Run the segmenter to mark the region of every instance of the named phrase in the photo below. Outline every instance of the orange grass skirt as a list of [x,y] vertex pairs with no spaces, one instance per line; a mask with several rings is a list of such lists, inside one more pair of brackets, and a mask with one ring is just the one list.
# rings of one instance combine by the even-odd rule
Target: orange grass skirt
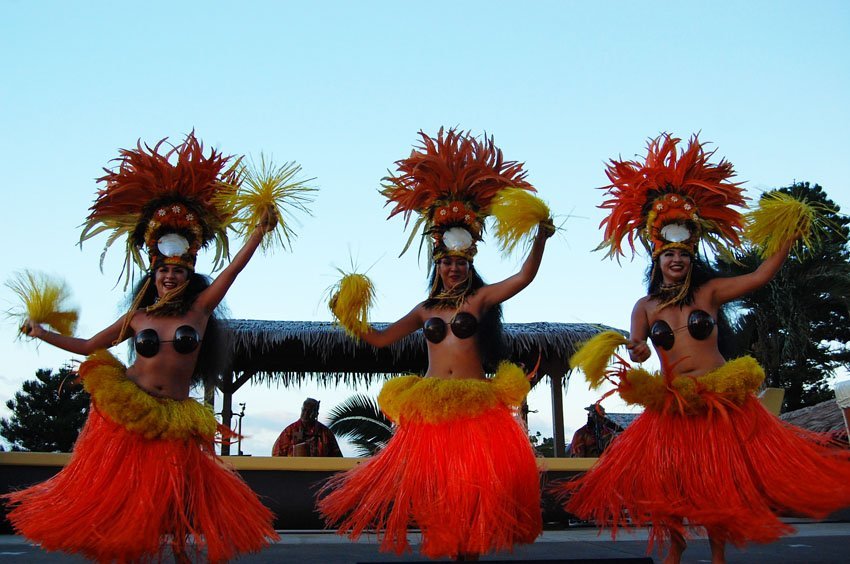
[[[620,527],[653,525],[650,535],[650,551],[656,542],[663,546],[669,543],[672,534],[687,535],[689,528],[740,546],[748,542],[769,543],[794,530],[778,518],[782,513],[821,518],[836,510],[850,506],[850,453],[826,447],[823,437],[784,423],[769,413],[751,393],[744,396],[738,405],[715,393],[706,393],[701,397],[704,407],[700,413],[686,415],[680,412],[646,410],[616,439],[587,473],[560,486],[558,493],[568,497],[565,509],[581,518],[594,520],[603,528],[610,527],[614,536]],[[740,366],[742,379],[761,367],[731,361],[722,368],[727,371]]]
[[[3,497],[12,508],[7,516],[17,532],[49,551],[75,552],[98,561],[143,561],[163,558],[169,549],[185,553],[189,536],[195,537],[195,556],[212,562],[228,560],[240,552],[257,551],[278,538],[273,528],[273,516],[236,472],[213,453],[216,422],[211,411],[194,400],[177,401],[153,398],[125,378],[125,368],[106,351],[98,351],[79,367],[86,388],[92,395],[91,411],[67,466],[51,479]],[[167,420],[147,427],[150,437],[126,427],[138,427],[152,401]],[[99,397],[119,398],[120,403],[107,399],[101,404]]]
[[374,529],[381,539],[381,550],[402,553],[410,549],[407,537],[408,525],[418,526],[422,532],[421,553],[429,558],[454,557],[460,554],[481,554],[498,550],[509,550],[516,544],[533,542],[542,530],[538,467],[527,433],[518,423],[510,406],[520,404],[528,391],[528,382],[519,366],[503,363],[493,380],[451,380],[405,376],[386,382],[379,397],[380,408],[398,424],[394,435],[385,449],[359,466],[330,480],[320,493],[319,509],[330,526],[337,525],[339,533],[356,540],[366,529]]

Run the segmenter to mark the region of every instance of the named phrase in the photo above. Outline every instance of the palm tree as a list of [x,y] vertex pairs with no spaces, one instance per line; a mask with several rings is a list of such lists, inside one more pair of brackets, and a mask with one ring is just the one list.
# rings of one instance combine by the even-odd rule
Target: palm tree
[[382,412],[373,398],[360,394],[355,394],[331,410],[328,415],[329,427],[338,437],[345,438],[356,447],[357,456],[372,456],[385,447],[393,433],[392,422]]

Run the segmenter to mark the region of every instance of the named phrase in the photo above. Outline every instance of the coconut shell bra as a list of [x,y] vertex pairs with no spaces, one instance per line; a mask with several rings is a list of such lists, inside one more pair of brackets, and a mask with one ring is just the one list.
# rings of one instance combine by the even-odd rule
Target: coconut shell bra
[[423,331],[427,340],[435,344],[441,342],[445,337],[447,333],[447,328],[450,327],[453,334],[460,339],[465,339],[471,337],[477,332],[478,326],[478,321],[475,316],[467,312],[458,312],[448,325],[441,317],[433,317],[428,319],[424,324]]
[[156,331],[151,328],[145,329],[137,333],[135,337],[135,349],[137,354],[147,358],[155,356],[159,351],[161,343],[171,343],[175,351],[181,354],[189,354],[196,350],[200,344],[201,338],[198,332],[194,327],[187,325],[182,325],[175,330],[174,338],[171,340],[165,340],[161,341]]
[[[707,339],[713,331],[715,326],[715,321],[710,314],[702,310],[694,310],[688,315],[687,330],[694,339],[701,340]],[[656,347],[666,350],[670,350],[673,346],[675,339],[674,332],[666,321],[658,320],[651,325],[649,335],[650,339]]]

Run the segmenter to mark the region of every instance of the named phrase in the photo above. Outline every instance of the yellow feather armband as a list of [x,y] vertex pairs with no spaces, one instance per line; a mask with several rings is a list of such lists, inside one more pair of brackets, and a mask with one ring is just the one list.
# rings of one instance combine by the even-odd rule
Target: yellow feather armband
[[396,378],[385,383],[378,397],[378,402],[383,412],[393,421],[416,421],[435,424],[465,418],[475,417],[500,405],[515,406],[520,405],[530,389],[530,385],[523,370],[515,364],[503,362],[499,367],[494,378],[488,380],[476,379],[456,379],[426,378],[415,376],[404,376]]
[[182,439],[199,438],[213,441],[217,428],[217,423],[211,409],[192,399],[179,401],[151,396],[126,377],[126,367],[106,350],[94,352],[80,367],[79,372],[86,390],[91,395],[94,406],[112,421],[149,439]]

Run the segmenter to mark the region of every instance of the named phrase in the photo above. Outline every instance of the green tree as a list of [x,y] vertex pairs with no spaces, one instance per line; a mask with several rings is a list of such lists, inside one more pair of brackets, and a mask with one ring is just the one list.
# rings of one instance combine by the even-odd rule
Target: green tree
[[393,434],[392,423],[382,412],[373,398],[360,394],[355,394],[331,410],[328,415],[329,427],[338,437],[346,439],[356,447],[358,456],[369,456],[373,455],[386,446]]
[[10,419],[0,418],[0,433],[15,451],[60,452],[70,452],[85,421],[88,412],[89,396],[80,384],[75,381],[76,374],[68,367],[62,367],[55,373],[48,369],[37,370],[35,380],[28,380],[23,383],[21,391],[15,393],[14,398],[7,401],[6,405],[12,413]]
[[[757,359],[765,369],[767,386],[785,388],[784,409],[792,410],[824,401],[832,396],[826,381],[840,367],[850,367],[850,251],[847,247],[849,218],[839,215],[840,207],[829,199],[821,186],[798,183],[780,190],[822,206],[829,229],[809,248],[797,243],[776,277],[767,285],[732,304],[737,345]],[[753,271],[760,262],[756,249],[746,247],[735,256],[739,263],[719,261],[717,267],[724,275],[738,275]]]
[[538,431],[534,435],[530,435],[530,441],[535,452],[540,456],[550,458],[555,458],[554,445],[554,439],[551,437],[542,437],[542,432]]

